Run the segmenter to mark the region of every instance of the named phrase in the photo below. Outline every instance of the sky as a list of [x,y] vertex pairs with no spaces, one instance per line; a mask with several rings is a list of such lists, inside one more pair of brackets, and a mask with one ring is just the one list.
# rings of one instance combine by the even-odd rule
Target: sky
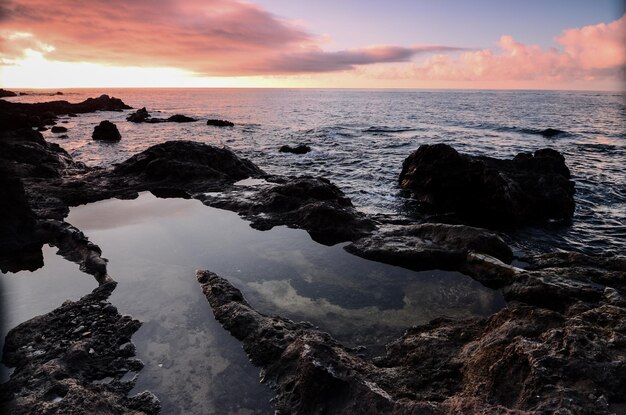
[[0,87],[11,88],[137,87],[248,87],[522,89],[569,89],[624,91],[626,68],[626,9],[624,0],[475,0],[471,1],[435,0],[255,0],[83,0],[1,0],[0,5]]

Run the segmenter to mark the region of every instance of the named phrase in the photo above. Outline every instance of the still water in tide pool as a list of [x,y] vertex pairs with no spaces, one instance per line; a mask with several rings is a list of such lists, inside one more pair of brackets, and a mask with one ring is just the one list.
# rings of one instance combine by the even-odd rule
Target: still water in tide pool
[[[489,314],[504,306],[501,295],[459,273],[439,271],[415,272],[366,260],[347,253],[338,245],[327,247],[312,241],[305,231],[280,227],[262,232],[253,229],[235,213],[208,207],[195,200],[158,199],[146,192],[134,200],[109,200],[72,208],[67,221],[82,230],[91,240],[102,248],[103,256],[109,259],[109,274],[120,283],[110,298],[120,311],[142,321],[143,325],[133,338],[138,356],[146,365],[139,374],[134,392],[149,390],[159,396],[166,414],[243,414],[272,413],[269,388],[259,383],[258,370],[249,363],[241,347],[214,319],[210,307],[195,278],[195,269],[208,269],[226,278],[242,291],[250,303],[260,311],[311,322],[350,346],[364,345],[371,354],[381,353],[384,343],[400,335],[406,327],[444,316],[456,317]],[[77,266],[53,254],[54,248],[45,248],[45,267],[37,271],[2,275],[5,307],[11,311],[8,328],[35,315],[48,312],[68,298],[77,299],[97,286],[91,276],[79,273]]]

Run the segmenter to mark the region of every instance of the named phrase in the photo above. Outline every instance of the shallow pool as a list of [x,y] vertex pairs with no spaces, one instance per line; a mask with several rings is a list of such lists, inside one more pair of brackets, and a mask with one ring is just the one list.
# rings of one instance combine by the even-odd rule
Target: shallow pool
[[[415,272],[366,260],[345,252],[340,244],[330,247],[313,242],[305,231],[278,227],[268,231],[255,231],[235,213],[208,207],[195,200],[159,199],[145,192],[134,200],[110,200],[72,208],[67,221],[81,230],[102,249],[104,257],[109,259],[109,274],[120,283],[110,299],[119,309],[142,321],[143,325],[133,338],[137,348],[137,355],[146,365],[139,375],[135,391],[150,390],[162,399],[163,413],[172,414],[248,414],[273,412],[269,403],[272,393],[259,382],[258,370],[249,363],[240,345],[216,321],[195,277],[195,269],[208,269],[226,278],[243,291],[250,303],[261,311],[298,320],[307,320],[349,345],[363,345],[373,354],[382,351],[382,346],[409,326],[424,323],[436,317],[451,316],[487,315],[504,306],[501,295],[456,272],[435,271]],[[96,286],[91,276],[79,273],[77,266],[55,256],[53,248],[45,248],[45,267],[35,272],[2,275],[5,289],[2,299],[9,311],[8,327],[54,308],[66,298],[78,299]],[[50,301],[38,301],[38,290],[49,293]]]

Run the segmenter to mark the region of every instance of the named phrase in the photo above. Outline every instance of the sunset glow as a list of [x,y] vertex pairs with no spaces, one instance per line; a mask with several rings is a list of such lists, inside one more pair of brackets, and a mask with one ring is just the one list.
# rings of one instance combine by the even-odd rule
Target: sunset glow
[[[1,27],[0,82],[3,87],[30,88],[97,87],[254,87],[463,88],[607,89],[620,91],[626,63],[626,14],[606,22],[591,21],[577,27],[554,26],[553,32],[539,44],[526,42],[519,34],[500,33],[480,48],[473,38],[436,41],[437,33],[427,38],[406,36],[402,44],[392,44],[384,36],[375,44],[345,42],[346,35],[337,23],[337,39],[333,33],[317,33],[315,19],[308,24],[306,13],[288,12],[289,16],[282,16],[278,2],[267,2],[263,5],[231,0],[189,1],[89,1],[78,7],[69,0],[55,1],[55,13],[48,13],[47,3],[42,0],[9,0],[0,7]],[[424,3],[425,17],[432,6]],[[374,4],[364,8],[375,14]],[[365,36],[369,29],[365,25],[361,27]],[[320,10],[330,7],[321,3]]]

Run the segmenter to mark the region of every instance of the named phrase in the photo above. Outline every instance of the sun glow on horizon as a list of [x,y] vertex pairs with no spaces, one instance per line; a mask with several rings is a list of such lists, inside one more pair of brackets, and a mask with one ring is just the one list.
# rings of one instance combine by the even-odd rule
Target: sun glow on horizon
[[26,88],[41,89],[64,88],[94,88],[107,87],[111,88],[150,87],[214,87],[218,88],[251,87],[262,87],[272,83],[261,77],[213,77],[199,76],[190,71],[176,68],[168,68],[129,66],[125,67],[83,62],[62,62],[49,60],[40,52],[26,49],[22,59],[16,59],[5,65],[0,65],[0,85],[9,88]]

